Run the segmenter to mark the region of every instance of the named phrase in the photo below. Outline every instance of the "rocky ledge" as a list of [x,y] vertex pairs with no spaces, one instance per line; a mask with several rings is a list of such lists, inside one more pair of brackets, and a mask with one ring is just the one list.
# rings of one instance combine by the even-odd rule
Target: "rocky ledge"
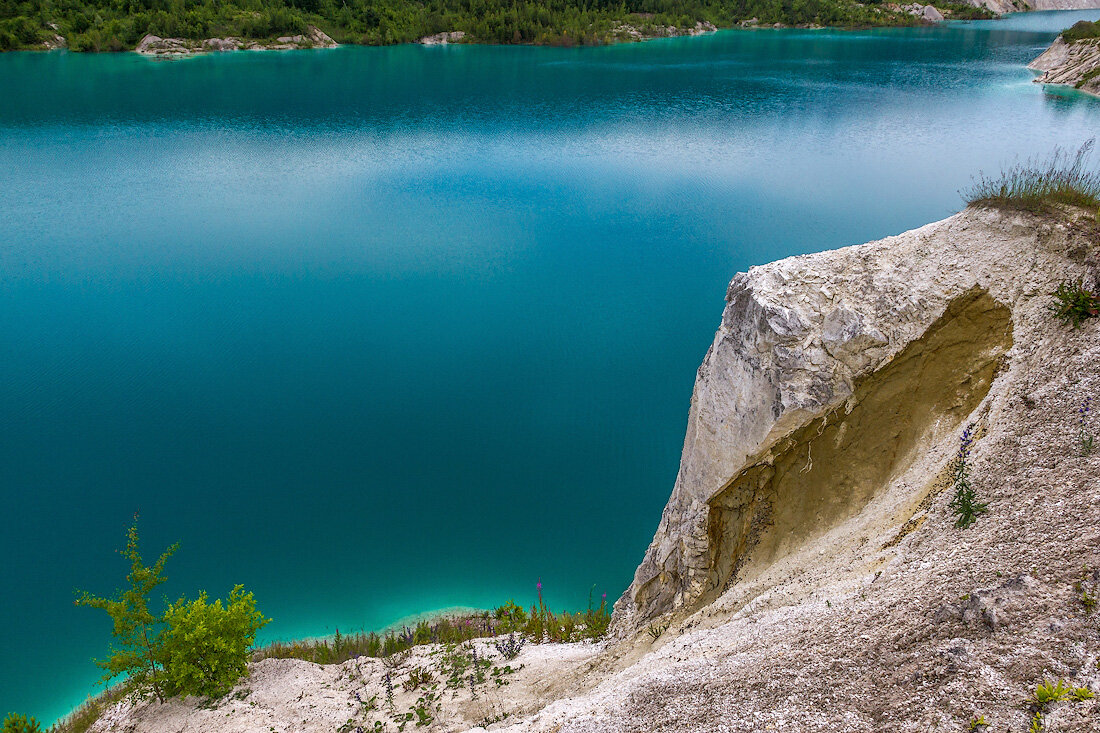
[[1090,38],[1068,43],[1060,36],[1046,51],[1029,64],[1028,68],[1042,73],[1034,80],[1036,83],[1072,86],[1082,91],[1095,95],[1100,95],[1100,38]]
[[660,38],[668,38],[686,36],[697,36],[715,32],[719,29],[710,22],[700,21],[691,26],[633,25],[634,24],[621,23],[611,28],[611,37],[619,41],[635,42]]
[[422,45],[445,45],[462,42],[466,35],[465,31],[451,31],[438,33],[420,38],[417,42]]
[[205,39],[201,41],[175,38],[163,38],[149,34],[142,38],[135,49],[137,53],[150,56],[163,56],[174,57],[220,51],[251,50],[292,50],[316,48],[333,48],[338,45],[333,39],[315,26],[308,26],[306,34],[280,37],[272,41],[245,40],[234,37]]

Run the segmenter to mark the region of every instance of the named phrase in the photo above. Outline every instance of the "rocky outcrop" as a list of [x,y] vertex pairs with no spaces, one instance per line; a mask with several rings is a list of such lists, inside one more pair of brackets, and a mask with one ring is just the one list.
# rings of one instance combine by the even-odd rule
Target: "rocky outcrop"
[[1046,51],[1029,64],[1028,68],[1042,73],[1034,80],[1036,83],[1072,86],[1091,94],[1100,95],[1100,38],[1085,39],[1067,43],[1060,35]]
[[280,37],[271,42],[251,41],[233,37],[207,39],[200,41],[176,38],[163,38],[150,34],[143,37],[134,50],[143,55],[176,57],[201,53],[242,50],[293,50],[317,48],[333,48],[338,45],[332,38],[314,26],[307,26],[306,34]]
[[416,42],[423,45],[446,45],[461,42],[467,34],[463,31],[451,31],[449,32],[443,32],[423,37]]
[[[697,376],[679,474],[656,533],[629,588],[616,605],[615,626],[626,635],[660,618],[688,614],[858,512],[905,469],[906,456],[921,442],[931,444],[957,431],[989,389],[992,365],[1012,346],[1007,308],[1028,293],[1052,291],[1049,272],[1035,269],[1044,256],[1053,272],[1058,259],[1055,252],[1033,252],[1023,237],[1010,247],[958,244],[975,238],[978,213],[968,212],[945,222],[875,244],[783,260],[734,277],[722,322]],[[929,345],[964,338],[972,348],[943,363],[930,357]],[[909,403],[888,404],[881,397],[892,390],[909,395]],[[878,422],[875,413],[891,415],[889,424]],[[912,400],[920,396],[926,403],[915,411]]]
[[635,25],[623,23],[618,24],[611,29],[611,37],[619,41],[627,41],[632,42],[663,38],[686,36],[696,36],[717,32],[717,27],[709,22],[701,21],[692,26]]
[[913,4],[900,6],[901,10],[929,22],[940,22],[945,19],[944,15],[935,7],[931,5],[923,5],[917,3]]

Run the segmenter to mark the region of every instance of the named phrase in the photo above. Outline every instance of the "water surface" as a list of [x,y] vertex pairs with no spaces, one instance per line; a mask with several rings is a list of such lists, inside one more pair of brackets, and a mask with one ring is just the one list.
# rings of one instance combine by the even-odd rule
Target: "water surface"
[[951,214],[973,172],[1062,145],[1075,146],[1100,129],[1100,100],[1034,86],[1025,65],[1064,27],[1093,12],[1031,14],[994,22],[864,32],[759,30],[604,48],[407,47],[207,56],[172,63],[125,55],[2,54],[0,61],[0,499],[6,529],[0,535],[0,707],[52,719],[90,691],[109,630],[106,618],[71,605],[74,586],[107,593],[126,571],[113,553],[133,512],[141,511],[148,555],[179,539],[167,595],[248,585],[273,621],[267,639],[376,627],[425,608],[532,600],[537,577],[554,606],[583,606],[591,585],[613,600],[631,580],[675,478],[694,375],[719,320],[726,283],[736,271],[777,258],[886,236]]

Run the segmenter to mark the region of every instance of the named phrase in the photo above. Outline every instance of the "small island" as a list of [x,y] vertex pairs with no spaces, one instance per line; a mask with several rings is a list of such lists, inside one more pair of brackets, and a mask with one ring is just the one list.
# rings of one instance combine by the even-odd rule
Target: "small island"
[[1046,51],[1029,64],[1029,68],[1042,73],[1034,82],[1045,84],[1070,86],[1089,94],[1100,96],[1100,22],[1081,21],[1062,33]]

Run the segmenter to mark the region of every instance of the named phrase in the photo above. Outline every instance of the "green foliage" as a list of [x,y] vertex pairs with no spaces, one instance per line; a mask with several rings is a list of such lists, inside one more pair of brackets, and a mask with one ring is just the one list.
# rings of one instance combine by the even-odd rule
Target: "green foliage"
[[1089,582],[1089,569],[1086,563],[1082,569],[1081,578],[1074,583],[1074,588],[1085,610],[1085,615],[1091,615],[1096,608],[1100,601],[1094,584]]
[[[81,51],[112,51],[132,49],[145,34],[197,40],[230,36],[248,39],[265,39],[303,33],[309,23],[320,27],[339,42],[376,45],[404,43],[442,31],[464,31],[473,42],[572,46],[613,43],[623,34],[616,29],[625,24],[638,29],[644,34],[662,34],[665,26],[690,27],[701,21],[728,28],[753,17],[761,24],[810,25],[857,27],[920,24],[919,19],[877,3],[861,3],[851,0],[626,0],[620,3],[583,0],[127,0],[0,0],[0,49],[40,47],[44,37],[53,33],[48,24],[57,23],[71,49]],[[952,7],[952,17],[968,17],[976,11]]]
[[5,717],[0,733],[42,733],[43,730],[40,724],[35,718],[20,714],[10,713]]
[[1077,687],[1072,690],[1070,694],[1075,702],[1083,702],[1094,698],[1095,694],[1090,689],[1083,687]]
[[136,516],[128,531],[126,548],[119,552],[130,562],[130,572],[125,576],[130,588],[117,592],[113,598],[99,597],[79,591],[76,604],[105,610],[112,619],[114,643],[109,658],[95,662],[104,670],[103,683],[123,673],[139,688],[149,687],[162,703],[165,698],[162,664],[158,655],[157,638],[164,621],[149,611],[149,594],[166,580],[162,573],[167,560],[177,550],[178,545],[170,546],[152,566],[145,566],[140,551]]
[[[338,631],[333,638],[288,642],[276,642],[253,652],[253,661],[269,658],[294,658],[321,664],[336,664],[361,656],[381,658],[389,668],[399,668],[412,647],[427,644],[439,644],[456,647],[477,638],[496,638],[500,643],[494,643],[499,652],[508,659],[514,658],[522,648],[524,639],[535,643],[550,642],[564,643],[600,639],[607,633],[611,618],[604,594],[599,605],[594,607],[590,593],[588,608],[583,612],[552,613],[542,600],[540,583],[538,601],[528,611],[511,600],[493,610],[439,619],[434,622],[419,621],[414,629],[389,630],[383,634],[363,632],[345,635]],[[518,641],[513,635],[522,635]]]
[[978,7],[962,2],[948,2],[935,5],[944,15],[948,20],[967,20],[990,19],[997,17],[996,14],[984,7]]
[[496,608],[493,613],[495,619],[497,620],[499,633],[510,633],[522,629],[526,626],[528,619],[526,611],[511,599],[507,603]]
[[954,495],[949,505],[956,517],[955,528],[964,529],[972,525],[976,520],[977,516],[987,512],[988,508],[986,503],[978,501],[977,493],[970,480],[970,474],[968,457],[973,438],[973,425],[969,425],[964,431],[960,439],[960,446],[951,465],[953,479]]
[[973,718],[969,724],[968,731],[974,732],[984,727],[989,727],[991,724],[983,714]]
[[1072,27],[1062,32],[1061,37],[1068,43],[1072,43],[1082,40],[1096,38],[1100,38],[1100,22],[1092,22],[1085,20],[1076,22]]
[[1036,213],[1049,213],[1062,204],[1095,210],[1100,206],[1100,171],[1089,167],[1089,157],[1094,142],[1090,139],[1073,154],[1058,147],[1048,159],[1032,159],[1005,169],[996,177],[980,176],[971,187],[962,193],[969,205],[1028,211]]
[[1057,301],[1050,306],[1050,312],[1064,324],[1078,329],[1087,320],[1100,315],[1100,296],[1084,287],[1083,281],[1072,282],[1064,280],[1051,295]]
[[669,627],[669,624],[652,624],[647,628],[647,632],[653,641],[658,640]]
[[1046,682],[1037,686],[1033,696],[1033,702],[1042,710],[1052,703],[1065,700],[1070,693],[1070,688],[1063,683],[1062,679],[1055,682]]
[[210,697],[220,697],[229,691],[247,672],[249,653],[257,631],[270,622],[256,608],[253,593],[245,593],[242,585],[233,588],[224,606],[220,599],[208,604],[206,592],[191,601],[181,599],[167,608],[163,617],[167,626],[159,641],[159,652],[165,672],[165,690],[168,695],[198,695]]
[[408,678],[401,684],[406,691],[412,691],[422,686],[426,686],[430,684],[434,681],[434,677],[428,668],[422,666],[418,666],[410,670]]
[[117,592],[113,598],[98,597],[85,592],[78,592],[77,604],[105,610],[112,619],[114,640],[109,657],[96,663],[105,670],[103,682],[119,675],[127,675],[127,687],[140,693],[150,689],[162,703],[168,696],[192,694],[218,696],[229,690],[246,672],[250,646],[257,630],[268,622],[256,611],[254,597],[239,585],[233,589],[225,606],[219,600],[210,605],[204,592],[194,602],[183,599],[168,606],[163,614],[155,615],[149,608],[149,594],[164,581],[163,566],[179,545],[170,546],[152,566],[146,566],[140,552],[136,515],[128,531],[126,548],[120,552],[130,563],[130,571],[126,578],[130,588]]

